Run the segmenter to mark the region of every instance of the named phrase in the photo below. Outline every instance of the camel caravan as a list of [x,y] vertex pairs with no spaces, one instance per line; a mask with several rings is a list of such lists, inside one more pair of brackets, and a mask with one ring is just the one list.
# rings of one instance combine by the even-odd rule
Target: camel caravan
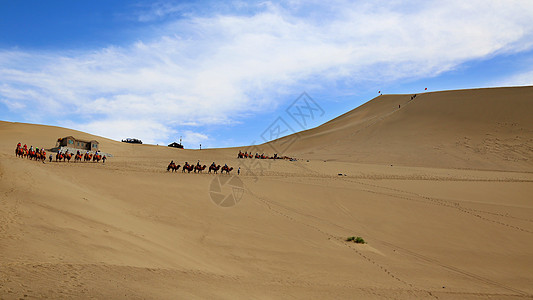
[[237,158],[246,158],[265,159],[284,159],[292,161],[295,161],[296,159],[286,156],[278,156],[277,152],[276,154],[275,152],[274,156],[270,156],[266,155],[263,153],[260,155],[259,153],[255,153],[255,155],[254,155],[250,152],[251,153],[239,151]]
[[[201,173],[205,170],[207,166],[205,165],[201,165],[199,161],[198,161],[196,165],[189,164],[187,161],[183,166],[175,164],[172,160],[167,167],[167,172],[171,171],[173,172],[177,172],[181,166],[182,168],[182,173],[186,173],[185,172],[189,173],[192,171],[195,173]],[[233,170],[233,167],[228,167],[226,163],[222,168],[221,165],[216,165],[214,161],[209,167],[208,170],[209,175],[212,171],[214,174],[218,174],[219,169],[223,175],[225,171],[227,175],[228,174]]]
[[[71,159],[74,159],[74,162],[95,162],[97,163],[101,161],[105,162],[107,158],[106,156],[101,154],[97,150],[93,155],[88,151],[83,154],[78,150],[76,154],[71,153],[67,150],[63,153],[59,149],[55,156],[55,162],[70,162]],[[44,148],[35,148],[32,146],[28,149],[27,145],[22,146],[19,141],[16,148],[15,153],[17,157],[32,159],[39,161],[45,162],[47,158],[46,156],[46,152]],[[54,157],[51,153],[48,158],[51,163]]]
[[[61,161],[65,162],[70,162],[71,159],[74,159],[74,162],[94,162],[98,163],[102,160],[105,164],[106,156],[101,154],[97,152],[93,154],[87,152],[83,154],[79,152],[78,150],[76,154],[72,153],[71,154],[68,150],[64,152],[57,151],[55,158],[55,162]],[[50,161],[52,161],[52,157],[50,155]]]
[[30,160],[34,159],[37,161],[41,161],[43,162],[43,164],[46,159],[46,152],[43,148],[39,149],[40,148],[35,148],[32,146],[28,149],[27,145],[21,146],[21,144],[19,141],[16,148],[15,153],[17,157],[26,158],[30,159]]
[[[66,162],[64,161],[70,162],[71,159],[74,159],[74,162],[92,162],[90,161],[97,163],[101,161],[105,162],[107,158],[106,156],[99,153],[98,151],[93,154],[89,153],[88,151],[83,154],[79,151],[78,150],[76,154],[72,153],[71,153],[67,150],[64,152],[58,151],[56,154],[56,162],[61,161]],[[52,161],[51,158],[50,156],[50,161]]]

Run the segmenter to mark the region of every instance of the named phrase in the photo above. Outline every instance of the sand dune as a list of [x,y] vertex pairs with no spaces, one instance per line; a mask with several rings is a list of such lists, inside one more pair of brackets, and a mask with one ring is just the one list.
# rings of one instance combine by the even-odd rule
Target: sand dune
[[[529,171],[533,170],[533,161],[530,156],[533,151],[533,119],[531,115],[533,108],[533,87],[513,87],[435,92],[420,94],[411,100],[412,95],[386,95],[380,96],[353,110],[319,127],[286,138],[296,140],[287,151],[305,158],[324,159],[341,161],[433,167]],[[285,149],[275,144],[282,142],[273,143],[276,148]]]
[[[533,87],[438,92],[420,95],[410,102],[411,95],[384,95],[317,128],[301,133],[286,153],[300,158],[297,162],[241,160],[235,158],[238,149],[181,150],[160,146],[126,144],[63,128],[0,121],[0,298],[184,298],[285,298],[436,299],[513,299],[533,297],[533,196],[532,149],[533,125],[530,116]],[[45,148],[54,146],[56,139],[67,135],[99,141],[101,149],[114,155],[105,163],[41,163],[14,157],[14,147],[18,141]],[[185,161],[209,164],[214,161],[242,168],[243,195],[236,206],[220,207],[211,201],[212,180],[232,178],[228,175],[167,173],[165,167],[171,159],[181,164]],[[362,236],[368,244],[357,244],[344,241],[348,236]],[[235,190],[225,184],[219,192],[228,195]]]

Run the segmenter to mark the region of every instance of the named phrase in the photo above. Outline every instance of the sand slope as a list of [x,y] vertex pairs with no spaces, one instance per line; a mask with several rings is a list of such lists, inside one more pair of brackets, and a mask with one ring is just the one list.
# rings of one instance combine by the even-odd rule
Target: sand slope
[[[513,87],[435,92],[420,94],[411,101],[412,95],[386,95],[380,96],[349,112],[319,127],[286,138],[296,140],[286,152],[300,157],[343,161],[418,166],[529,171],[533,170],[533,119],[531,115],[533,108],[533,87]],[[277,149],[285,149],[276,143],[272,143]]]
[[[160,146],[126,144],[67,129],[47,126],[0,122],[0,298],[153,298],[162,299],[220,298],[225,299],[250,298],[471,299],[512,299],[531,298],[533,294],[533,175],[530,167],[529,120],[526,116],[528,101],[520,100],[526,108],[503,111],[499,122],[517,123],[491,133],[501,141],[516,127],[522,129],[514,155],[524,155],[527,159],[505,160],[504,151],[489,143],[486,153],[478,153],[452,140],[464,135],[481,142],[486,134],[486,120],[493,117],[499,102],[494,100],[484,114],[461,120],[462,113],[450,108],[448,126],[433,123],[435,119],[446,120],[442,112],[446,92],[424,95],[397,111],[387,110],[390,105],[409,100],[409,96],[383,96],[316,129],[305,132],[301,141],[295,142],[291,152],[311,159],[296,162],[241,160],[235,158],[237,149],[181,150]],[[68,135],[99,140],[102,150],[115,155],[105,165],[93,163],[41,163],[14,157],[14,148],[17,142],[47,147],[53,147],[57,138]],[[211,181],[231,177],[226,175],[167,173],[165,167],[171,159],[179,162],[226,163],[243,169],[244,194],[238,205],[226,208],[215,205],[210,198]],[[448,92],[459,100],[451,107],[463,106],[468,93],[479,96],[501,93],[514,100],[532,92],[530,88],[519,88]],[[401,138],[393,139],[410,124],[423,125],[415,147],[408,148]],[[401,156],[402,166],[388,164],[398,158],[392,154],[410,151],[417,157]],[[343,241],[349,236],[362,236],[369,244],[359,245]],[[372,134],[382,134],[388,150],[378,151],[379,137]],[[365,147],[351,148],[365,136],[371,141]],[[442,149],[427,153],[431,146],[439,140]],[[441,162],[433,157],[439,153],[451,153]],[[229,194],[233,189],[223,185],[221,192]],[[374,151],[376,155],[363,158],[365,151]],[[342,140],[347,131],[356,133]],[[472,125],[479,118],[479,129]],[[382,120],[369,125],[376,117]]]

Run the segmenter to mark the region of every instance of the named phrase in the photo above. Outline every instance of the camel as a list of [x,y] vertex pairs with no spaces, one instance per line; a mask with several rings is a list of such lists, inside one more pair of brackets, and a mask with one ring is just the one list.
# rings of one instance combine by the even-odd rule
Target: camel
[[214,172],[216,175],[221,166],[219,165],[213,166],[215,165],[211,165],[209,168],[208,173],[211,173],[211,171],[215,171]]
[[36,161],[40,161],[44,162],[46,159],[46,152],[43,150],[40,151],[35,154],[35,157]]
[[82,159],[82,155],[80,154],[76,154],[75,157],[75,162],[80,161],[81,163]]
[[171,170],[173,170],[174,173],[175,163],[171,162],[167,167],[167,172]]
[[28,150],[27,157],[30,161],[31,160],[35,157],[35,150]]
[[93,157],[93,162],[98,162],[102,159],[102,155],[96,155],[96,153]]
[[192,170],[193,172],[194,167],[193,165],[185,164],[182,168],[182,172],[188,171],[189,174]]
[[23,158],[24,157],[28,154],[27,153],[25,149],[21,147],[17,147],[15,151],[16,156],[19,157]]
[[228,175],[233,169],[233,167],[229,167],[226,166],[222,167],[221,171],[222,175],[224,172],[225,170]]
[[34,157],[36,161],[37,159],[37,152],[34,150],[30,150],[29,152],[28,150],[27,158],[30,160],[34,159]]
[[56,162],[59,160],[60,161],[64,159],[64,154],[60,152],[56,154]]
[[167,168],[167,172],[171,170],[173,171],[171,172],[177,172],[179,170],[180,166],[181,165],[177,165],[174,163],[170,163]]
[[84,157],[84,161],[91,161],[92,157],[92,154],[91,154],[87,152],[88,153],[85,153]]
[[201,166],[197,165],[194,167],[194,170],[195,174],[198,170],[198,173],[202,172],[206,167],[206,165]]

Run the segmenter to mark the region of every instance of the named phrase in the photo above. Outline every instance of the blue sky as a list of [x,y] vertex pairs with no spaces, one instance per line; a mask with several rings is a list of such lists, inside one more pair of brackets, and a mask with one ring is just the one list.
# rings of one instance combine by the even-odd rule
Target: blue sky
[[[314,127],[354,108],[382,93],[420,93],[427,87],[429,91],[500,86],[533,85],[533,2],[528,0],[418,1],[294,1],[228,1],[223,4],[213,1],[0,1],[0,120],[63,126],[118,140],[128,137],[139,138],[146,142],[164,144],[183,138],[186,148],[236,146],[264,142],[264,133],[279,117],[295,130]],[[302,127],[287,113],[287,109],[305,91],[322,110]]]

